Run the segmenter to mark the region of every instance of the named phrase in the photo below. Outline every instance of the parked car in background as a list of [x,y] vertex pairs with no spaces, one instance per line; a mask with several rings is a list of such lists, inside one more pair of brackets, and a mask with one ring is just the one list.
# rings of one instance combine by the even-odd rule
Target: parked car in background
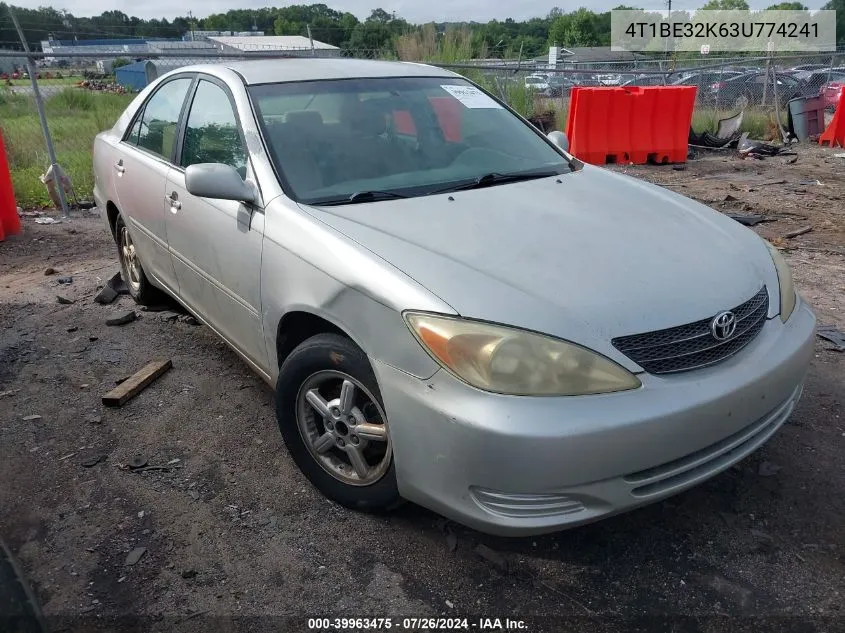
[[812,71],[822,69],[829,67],[829,65],[823,64],[815,64],[811,63],[809,64],[804,64],[792,67],[792,68],[788,70],[795,71]]
[[568,97],[571,88],[577,85],[574,77],[572,76],[560,74],[553,74],[549,76],[548,81],[549,87],[546,92],[547,95],[554,98]]
[[728,80],[741,74],[736,71],[719,70],[721,71],[699,71],[683,73],[672,80],[670,85],[680,85],[695,86],[697,89],[696,100],[698,104],[712,104],[714,101],[714,93],[711,88],[715,84]]
[[535,75],[529,75],[525,77],[524,84],[526,88],[539,92],[546,92],[549,88],[549,80],[547,76],[534,74]]
[[628,79],[621,84],[623,86],[659,86],[668,83],[665,79],[668,74],[642,74]]
[[836,68],[813,71],[806,71],[800,72],[795,75],[801,83],[802,96],[815,96],[821,94],[822,88],[826,83],[840,81],[845,75],[845,66]]
[[767,77],[766,71],[757,71],[738,75],[722,81],[715,82],[711,87],[711,92],[718,108],[729,109],[741,109],[746,107],[763,105],[766,97],[765,105],[773,104],[775,92],[781,107],[785,106],[789,100],[802,95],[800,81],[790,74],[780,73],[776,74],[777,82],[777,87],[775,91],[771,72]]
[[[814,347],[816,316],[795,290],[784,256],[752,231],[709,207],[659,186],[583,163],[569,155],[560,131],[546,137],[499,101],[458,74],[424,64],[354,60],[295,58],[284,61],[233,61],[179,68],[152,82],[94,143],[94,195],[132,297],[139,303],[156,302],[161,291],[174,297],[229,345],[275,390],[275,413],[285,448],[310,482],[329,499],[358,510],[389,510],[407,499],[482,531],[513,536],[557,531],[658,501],[709,479],[758,449],[787,421],[800,397]],[[234,418],[226,432],[237,435],[255,421]],[[353,541],[378,538],[377,531],[353,535]],[[238,385],[219,376],[221,393]]]
[[835,111],[840,104],[840,96],[843,88],[845,88],[845,73],[837,78],[823,85],[820,90],[820,95],[823,97],[826,110]]
[[605,73],[601,74],[597,74],[596,79],[601,85],[608,86],[616,86],[620,85],[621,81],[621,75],[617,73]]

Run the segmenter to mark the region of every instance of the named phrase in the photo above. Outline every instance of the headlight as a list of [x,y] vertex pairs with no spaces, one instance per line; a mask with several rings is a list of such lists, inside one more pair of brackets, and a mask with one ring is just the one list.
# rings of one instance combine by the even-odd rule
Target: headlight
[[407,313],[406,318],[412,331],[427,351],[445,368],[470,385],[487,391],[512,395],[556,396],[607,393],[638,388],[642,384],[633,374],[609,359],[577,345],[541,335],[506,327],[454,318],[418,313]]
[[791,271],[785,260],[775,246],[764,240],[765,243],[768,248],[775,266],[779,282],[780,292],[780,316],[782,321],[786,322],[794,310],[796,303],[796,296]]

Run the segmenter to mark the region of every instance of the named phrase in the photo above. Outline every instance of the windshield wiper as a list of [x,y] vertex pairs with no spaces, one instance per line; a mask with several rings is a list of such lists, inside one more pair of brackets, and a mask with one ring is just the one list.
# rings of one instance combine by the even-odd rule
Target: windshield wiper
[[493,172],[481,176],[468,183],[462,183],[446,187],[430,192],[430,195],[459,191],[477,189],[501,184],[517,182],[556,176],[560,175],[560,171],[546,170],[506,174]]
[[385,191],[360,191],[347,196],[318,200],[307,203],[316,206],[334,206],[367,202],[371,202],[395,199],[403,199],[411,197],[397,192]]

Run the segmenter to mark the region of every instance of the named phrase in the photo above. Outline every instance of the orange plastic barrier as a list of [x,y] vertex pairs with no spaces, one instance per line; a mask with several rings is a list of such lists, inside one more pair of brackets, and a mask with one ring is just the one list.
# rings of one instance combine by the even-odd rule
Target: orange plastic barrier
[[845,147],[845,116],[842,112],[845,101],[845,88],[841,88],[835,112],[832,121],[819,138],[819,144],[824,145]]
[[[429,100],[433,108],[446,141],[451,142],[461,142],[461,104],[458,100],[451,97],[430,97]],[[410,113],[406,110],[393,112],[394,128],[397,133],[412,136],[417,134],[416,127]]]
[[17,213],[17,207],[12,186],[11,176],[2,135],[0,132],[0,241],[4,240],[6,235],[14,235],[19,233],[21,229],[20,219]]
[[654,87],[576,87],[571,90],[566,133],[570,143],[570,152],[578,158],[592,164],[623,163],[677,163],[686,162],[689,132],[696,93],[696,86],[658,86]]

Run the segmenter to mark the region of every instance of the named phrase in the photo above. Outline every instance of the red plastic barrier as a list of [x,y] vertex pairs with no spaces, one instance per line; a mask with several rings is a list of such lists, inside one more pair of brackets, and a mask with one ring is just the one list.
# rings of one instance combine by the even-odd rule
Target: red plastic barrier
[[839,95],[836,109],[833,118],[828,126],[819,138],[819,143],[822,145],[845,147],[845,116],[842,112],[845,101],[845,88],[842,88]]
[[17,207],[14,195],[9,167],[4,143],[2,134],[0,131],[0,240],[4,240],[6,235],[14,235],[19,233],[21,229],[20,219],[17,213]]
[[695,86],[653,87],[575,87],[570,93],[570,105],[566,130],[572,154],[590,164],[627,163],[642,164],[648,162],[665,163],[686,161],[688,138],[696,91]]

